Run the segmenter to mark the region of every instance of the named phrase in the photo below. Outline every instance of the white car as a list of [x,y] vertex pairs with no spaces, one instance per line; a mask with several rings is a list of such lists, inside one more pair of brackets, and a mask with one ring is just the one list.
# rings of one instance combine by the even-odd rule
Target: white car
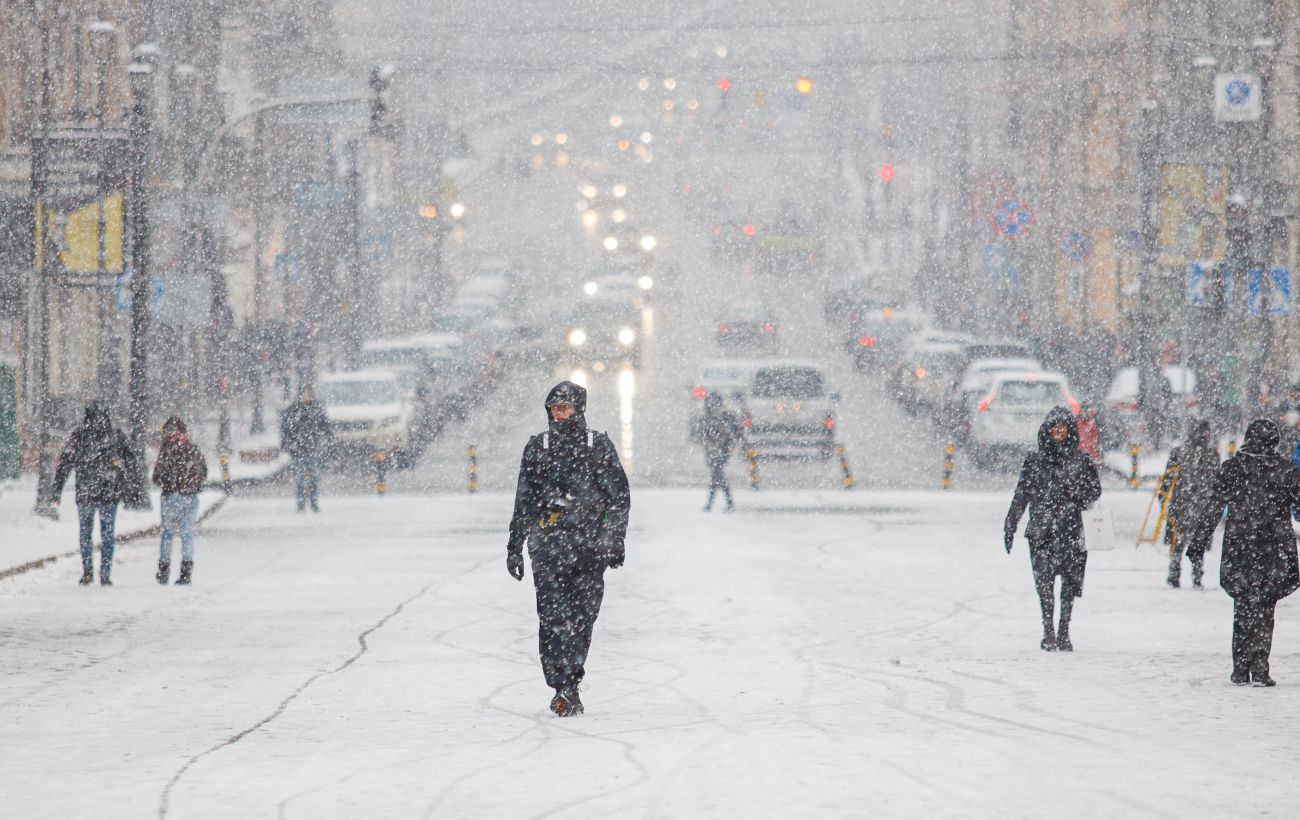
[[969,435],[971,422],[979,401],[988,391],[995,376],[1003,372],[1041,372],[1043,368],[1037,360],[1026,358],[989,358],[970,361],[959,378],[949,388],[943,404],[941,423],[950,428],[956,437],[964,439]]
[[1004,372],[992,376],[988,390],[979,400],[970,424],[970,445],[977,461],[1000,450],[1015,449],[1022,451],[1036,449],[1038,432],[1045,417],[1056,406],[1066,406],[1077,416],[1080,406],[1070,393],[1066,378],[1062,373],[1037,371]]
[[412,404],[405,398],[399,377],[392,370],[364,370],[323,374],[315,385],[316,397],[323,405],[333,433],[336,446],[343,449],[391,452],[400,459],[411,447]]
[[725,407],[743,418],[747,394],[751,386],[752,374],[758,365],[749,361],[730,359],[720,359],[704,362],[691,386],[692,408],[690,415],[690,431],[692,440],[699,440],[704,412],[704,403],[708,393],[716,393],[722,398]]
[[[1137,367],[1124,367],[1116,373],[1106,397],[1101,422],[1103,436],[1108,446],[1119,446],[1133,439],[1140,424],[1138,416],[1139,378]],[[1169,423],[1169,432],[1173,438],[1179,437],[1189,420],[1198,416],[1200,411],[1196,375],[1191,368],[1180,365],[1170,365],[1161,369],[1168,389],[1161,391],[1170,402],[1161,412]]]
[[834,409],[839,396],[828,391],[825,377],[820,367],[813,363],[794,360],[773,360],[759,363],[753,370],[747,392],[743,422],[749,442],[756,448],[760,457],[782,457],[790,455],[804,455],[811,449],[822,459],[829,459],[834,453],[836,419]]

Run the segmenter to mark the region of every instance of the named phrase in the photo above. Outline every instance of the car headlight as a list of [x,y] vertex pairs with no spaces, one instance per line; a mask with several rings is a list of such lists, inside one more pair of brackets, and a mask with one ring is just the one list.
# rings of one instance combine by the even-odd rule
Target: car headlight
[[568,343],[574,347],[581,347],[587,341],[587,336],[584,330],[580,328],[573,328],[568,335]]
[[650,252],[654,250],[657,244],[655,237],[650,235],[647,235],[640,238],[640,246],[643,251]]
[[631,327],[623,327],[618,333],[618,339],[621,344],[625,346],[630,346],[636,341],[636,333]]
[[589,296],[594,296],[598,292],[599,288],[598,284],[593,281],[589,281],[584,286],[584,292]]
[[654,281],[652,277],[648,275],[642,275],[637,281],[638,287],[642,290],[648,291],[652,289],[654,285]]

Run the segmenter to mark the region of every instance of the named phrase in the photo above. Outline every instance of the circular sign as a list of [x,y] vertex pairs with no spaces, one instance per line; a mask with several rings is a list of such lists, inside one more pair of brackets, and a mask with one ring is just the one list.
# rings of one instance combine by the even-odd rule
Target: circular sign
[[1017,197],[1007,197],[999,201],[992,212],[990,221],[995,232],[1004,239],[1014,240],[1030,234],[1034,226],[1034,218],[1032,210],[1027,203]]
[[1236,79],[1228,83],[1225,87],[1224,92],[1227,102],[1234,107],[1239,107],[1245,104],[1249,100],[1251,89],[1248,83],[1240,79]]
[[1087,258],[1090,252],[1090,241],[1084,233],[1074,230],[1063,239],[1061,249],[1062,254],[1068,261],[1079,262]]

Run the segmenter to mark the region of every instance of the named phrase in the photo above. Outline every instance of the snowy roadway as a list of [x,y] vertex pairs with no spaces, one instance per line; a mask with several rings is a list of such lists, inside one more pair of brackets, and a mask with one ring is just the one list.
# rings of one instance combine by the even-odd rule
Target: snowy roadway
[[[326,498],[321,516],[296,516],[288,499],[234,499],[202,530],[193,589],[153,584],[154,546],[123,546],[114,589],[78,588],[73,561],[0,582],[0,628],[5,648],[0,688],[4,815],[15,817],[511,817],[1197,817],[1253,817],[1290,810],[1300,682],[1295,605],[1280,607],[1274,661],[1277,690],[1239,689],[1228,684],[1230,605],[1221,591],[1167,590],[1160,555],[1127,547],[1092,556],[1085,596],[1076,610],[1074,655],[1042,653],[1024,541],[1009,558],[999,544],[1004,495],[919,493],[745,492],[737,514],[704,516],[698,490],[637,491],[626,568],[611,573],[584,689],[585,717],[553,718],[536,658],[531,586],[509,579],[502,560],[509,500],[505,495]],[[1109,493],[1125,542],[1137,526],[1146,494]]]

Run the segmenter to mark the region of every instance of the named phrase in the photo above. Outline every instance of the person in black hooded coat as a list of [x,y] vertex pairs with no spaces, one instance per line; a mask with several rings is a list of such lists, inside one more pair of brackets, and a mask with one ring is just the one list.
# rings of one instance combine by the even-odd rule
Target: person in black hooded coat
[[[1170,560],[1167,583],[1174,588],[1180,587],[1182,557],[1185,551],[1191,564],[1193,587],[1202,589],[1204,555],[1209,545],[1209,539],[1196,540],[1192,537],[1198,516],[1212,494],[1216,475],[1220,465],[1219,453],[1211,440],[1211,429],[1208,421],[1197,420],[1190,423],[1184,442],[1172,450],[1166,468],[1165,490],[1172,484],[1172,496],[1169,501],[1166,531],[1166,543],[1170,545]],[[1175,479],[1170,472],[1176,468],[1178,472]]]
[[711,392],[706,395],[701,437],[706,462],[711,471],[708,499],[704,508],[705,513],[711,511],[717,493],[720,489],[725,499],[727,512],[734,509],[734,502],[725,469],[731,453],[740,437],[741,425],[735,415],[726,409],[722,397],[716,393]]
[[1292,514],[1300,511],[1300,475],[1278,451],[1280,435],[1276,422],[1258,418],[1248,426],[1242,448],[1218,469],[1212,494],[1199,513],[1196,537],[1208,542],[1227,508],[1220,571],[1220,585],[1234,600],[1231,681],[1238,685],[1274,686],[1269,667],[1276,603],[1300,587],[1300,565],[1297,560],[1296,538],[1291,525]]
[[[1045,651],[1072,651],[1069,629],[1074,599],[1081,596],[1087,557],[1082,544],[1082,511],[1100,498],[1101,488],[1097,470],[1091,459],[1078,449],[1078,432],[1074,416],[1063,406],[1049,412],[1038,432],[1038,450],[1026,455],[1004,528],[1004,544],[1007,554],[1011,552],[1020,519],[1028,508],[1029,520],[1025,533],[1029,543],[1031,562],[1042,614],[1043,636],[1040,646]],[[1059,629],[1054,629],[1056,576],[1061,576]]]
[[623,566],[630,501],[629,484],[611,439],[604,433],[589,430],[585,422],[586,390],[567,380],[556,385],[546,397],[548,430],[530,438],[522,457],[507,550],[507,566],[512,577],[521,581],[524,573],[523,548],[526,541],[531,559],[539,620],[539,649],[546,683],[556,691],[550,709],[562,717],[583,712],[578,690],[585,674],[585,662],[604,591],[604,570]]
[[59,458],[52,488],[52,502],[57,505],[69,475],[76,470],[76,501],[78,513],[80,549],[83,567],[82,586],[93,582],[93,534],[95,515],[99,517],[101,537],[100,583],[110,586],[115,544],[115,521],[118,505],[128,490],[128,483],[135,472],[135,460],[124,435],[112,426],[108,411],[98,402],[91,402],[85,409],[83,423],[72,431]]

